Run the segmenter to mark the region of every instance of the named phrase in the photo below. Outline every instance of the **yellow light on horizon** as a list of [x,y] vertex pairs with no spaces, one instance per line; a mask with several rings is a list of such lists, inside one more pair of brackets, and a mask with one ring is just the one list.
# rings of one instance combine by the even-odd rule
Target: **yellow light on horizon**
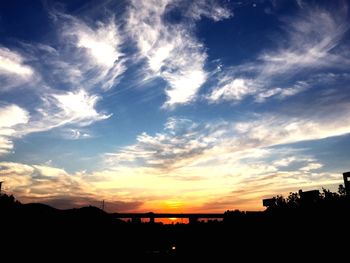
[[176,211],[183,206],[183,202],[176,200],[169,200],[165,202],[165,205],[167,209],[174,210]]

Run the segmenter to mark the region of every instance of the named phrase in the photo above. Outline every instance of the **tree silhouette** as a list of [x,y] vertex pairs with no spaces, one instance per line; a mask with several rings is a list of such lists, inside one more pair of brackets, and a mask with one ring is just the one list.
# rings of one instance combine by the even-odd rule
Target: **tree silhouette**
[[286,202],[288,205],[288,206],[292,208],[299,207],[300,205],[301,200],[300,197],[299,193],[295,192],[297,193],[290,192],[289,196],[287,198]]
[[339,195],[343,197],[346,196],[346,189],[345,188],[341,183],[338,188],[338,191]]

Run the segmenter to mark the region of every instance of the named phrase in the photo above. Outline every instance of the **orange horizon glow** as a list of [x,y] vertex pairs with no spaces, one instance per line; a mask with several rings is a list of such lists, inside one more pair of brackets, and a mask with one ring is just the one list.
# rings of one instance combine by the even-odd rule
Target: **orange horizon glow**
[[[106,180],[86,183],[84,178],[91,175],[86,173],[70,175],[62,169],[37,165],[33,167],[27,165],[10,163],[2,163],[3,167],[12,167],[3,170],[6,185],[6,192],[12,194],[22,203],[44,203],[59,209],[75,208],[92,205],[101,208],[101,200],[105,200],[105,211],[112,213],[122,212],[135,213],[223,213],[228,210],[253,211],[261,211],[265,209],[262,204],[262,199],[279,195],[288,196],[290,192],[296,192],[300,189],[307,190],[318,189],[322,191],[322,187],[336,192],[338,185],[342,183],[342,177],[338,174],[332,174],[332,178],[321,182],[306,181],[300,184],[298,179],[294,180],[289,179],[290,173],[281,173],[268,179],[270,184],[259,185],[261,181],[251,181],[248,185],[239,180],[239,176],[229,180],[233,181],[228,185],[225,172],[229,170],[220,171],[216,168],[216,176],[210,176],[215,173],[212,169],[200,169],[194,174],[203,174],[203,179],[194,183],[190,181],[178,181],[169,174],[166,176],[154,174],[154,170],[130,169],[121,172],[115,171],[102,172],[90,174],[98,178],[103,176]],[[74,183],[81,185],[82,193],[90,193],[91,198],[86,201],[83,194],[78,197],[72,196],[60,203],[49,203],[55,198],[56,194],[65,189],[65,179],[73,180],[74,176]],[[54,182],[47,181],[42,185],[37,185],[28,193],[20,190],[31,180],[30,174],[21,175],[38,170],[48,178],[61,178]],[[131,207],[123,207],[113,206],[115,201],[127,204],[137,202],[141,204]],[[43,188],[51,194],[44,194],[40,192]],[[167,219],[166,222],[175,223],[180,221]],[[241,171],[237,168],[236,172],[244,175],[246,171]],[[67,206],[66,203],[74,205]],[[122,189],[117,191],[114,189]]]

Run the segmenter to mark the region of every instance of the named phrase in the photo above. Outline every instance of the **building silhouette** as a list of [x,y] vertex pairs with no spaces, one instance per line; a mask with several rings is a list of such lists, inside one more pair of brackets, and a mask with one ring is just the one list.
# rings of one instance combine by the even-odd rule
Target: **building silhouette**
[[265,207],[270,207],[275,205],[276,203],[276,198],[266,198],[268,199],[264,199],[262,200],[264,208]]
[[344,174],[343,172],[344,185],[346,193],[347,197],[348,196],[350,195],[350,172],[345,172]]
[[302,191],[301,188],[299,191],[299,195],[302,203],[313,203],[317,202],[320,198],[320,194],[319,190]]

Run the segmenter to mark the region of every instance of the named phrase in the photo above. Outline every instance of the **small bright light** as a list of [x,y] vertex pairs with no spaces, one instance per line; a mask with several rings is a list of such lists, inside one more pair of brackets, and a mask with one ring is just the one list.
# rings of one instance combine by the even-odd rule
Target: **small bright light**
[[172,250],[176,250],[176,247],[174,246],[171,247]]

